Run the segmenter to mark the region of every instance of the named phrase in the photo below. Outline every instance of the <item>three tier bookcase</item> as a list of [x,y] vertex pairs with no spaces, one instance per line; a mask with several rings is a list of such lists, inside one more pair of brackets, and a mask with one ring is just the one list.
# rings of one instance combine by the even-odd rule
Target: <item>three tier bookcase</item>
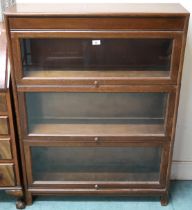
[[24,5],[20,4],[10,8],[6,11],[5,16],[12,68],[14,94],[21,149],[22,164],[27,204],[32,204],[32,195],[104,195],[115,196],[144,195],[159,196],[162,205],[167,205],[170,172],[175,131],[185,45],[188,25],[189,14],[180,4],[108,4],[40,5]]

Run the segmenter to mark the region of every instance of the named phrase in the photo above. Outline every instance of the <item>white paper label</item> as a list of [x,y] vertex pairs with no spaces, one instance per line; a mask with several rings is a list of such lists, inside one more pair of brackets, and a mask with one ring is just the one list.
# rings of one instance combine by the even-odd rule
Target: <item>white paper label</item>
[[92,45],[101,45],[101,40],[92,40]]

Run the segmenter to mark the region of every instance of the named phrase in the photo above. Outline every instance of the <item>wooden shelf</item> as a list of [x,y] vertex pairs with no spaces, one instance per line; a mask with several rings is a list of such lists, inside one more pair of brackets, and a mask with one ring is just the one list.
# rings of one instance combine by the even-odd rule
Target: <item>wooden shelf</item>
[[88,71],[81,70],[83,71],[65,70],[40,70],[33,71],[29,70],[24,73],[25,78],[35,78],[42,77],[68,78],[82,78],[91,77],[95,78],[100,77],[118,77],[116,78],[123,77],[133,77],[131,78],[138,77],[140,78],[145,77],[169,77],[169,71],[156,71],[158,70],[152,71],[130,71],[122,70],[114,71],[106,70],[98,71],[94,70],[90,71],[86,70]]
[[39,123],[37,124],[31,124],[29,128],[29,135],[32,136],[86,136],[139,136],[164,136],[164,124],[62,124],[52,123],[54,124],[48,123],[50,124],[43,123]]
[[81,181],[109,181],[114,181],[112,182],[119,181],[148,181],[150,182],[159,181],[159,172],[152,172],[154,173],[146,172],[144,173],[142,172],[135,173],[125,172],[79,172],[34,172],[35,174],[34,179],[35,184],[38,184],[38,182],[43,181],[49,181],[53,182],[51,184],[55,183],[54,179],[57,182],[61,181],[65,182],[74,181],[80,182]]

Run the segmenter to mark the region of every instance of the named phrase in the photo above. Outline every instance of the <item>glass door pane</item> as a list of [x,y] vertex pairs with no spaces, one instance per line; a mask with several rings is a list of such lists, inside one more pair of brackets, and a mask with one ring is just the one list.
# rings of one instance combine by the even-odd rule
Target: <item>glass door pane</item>
[[171,58],[172,53],[173,39],[167,38],[105,38],[101,39],[79,38],[26,38],[20,40],[20,44],[22,57],[22,65],[25,77],[63,77],[67,78],[74,77],[168,77],[170,72]]
[[166,114],[168,95],[167,93],[97,93],[93,92],[89,93],[85,92],[80,92],[76,93],[72,92],[31,92],[25,94],[28,124],[28,134],[38,135],[59,136],[57,135],[76,136],[127,136],[148,135],[161,136],[165,135],[165,130]]
[[31,147],[32,172],[33,176],[33,181],[103,181],[114,181],[112,182],[121,181],[159,181],[160,168],[162,147],[91,147],[37,147]]

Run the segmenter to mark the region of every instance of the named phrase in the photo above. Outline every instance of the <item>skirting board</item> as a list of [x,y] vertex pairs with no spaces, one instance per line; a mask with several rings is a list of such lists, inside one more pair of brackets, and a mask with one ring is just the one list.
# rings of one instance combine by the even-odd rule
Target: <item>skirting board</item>
[[174,161],[172,162],[171,179],[174,180],[192,180],[192,161]]

